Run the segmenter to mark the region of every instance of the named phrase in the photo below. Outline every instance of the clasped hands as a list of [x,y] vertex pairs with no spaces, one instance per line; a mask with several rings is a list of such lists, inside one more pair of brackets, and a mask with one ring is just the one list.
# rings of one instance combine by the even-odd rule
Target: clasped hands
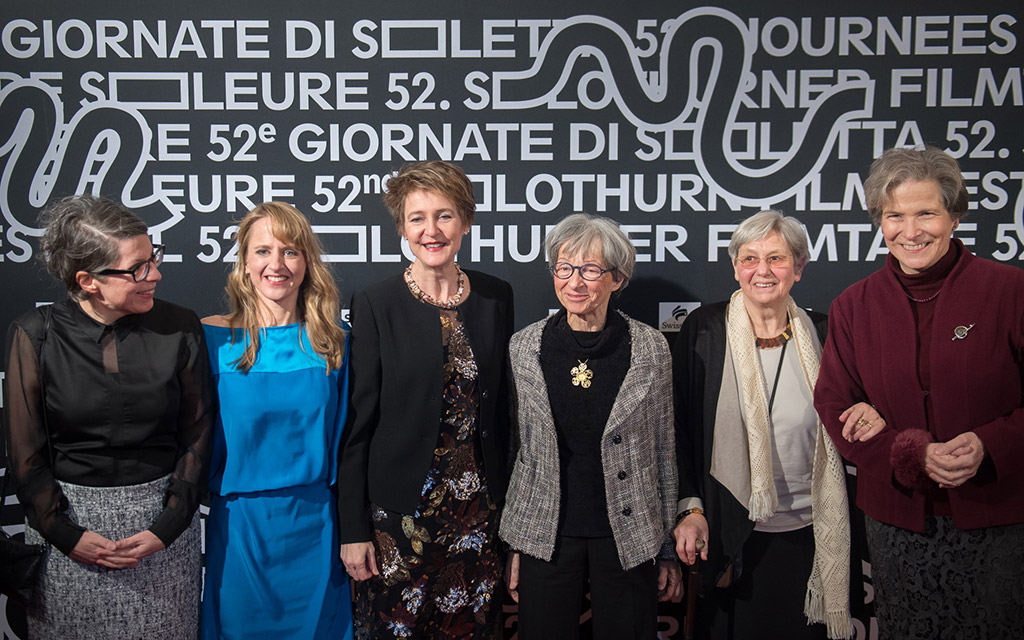
[[125,569],[137,567],[140,560],[166,547],[155,534],[146,529],[134,535],[115,542],[91,530],[86,530],[68,556],[74,560],[84,564],[99,566],[110,569]]
[[940,488],[947,489],[958,487],[975,475],[985,455],[984,447],[980,438],[973,432],[967,431],[944,443],[931,443],[925,446],[924,469],[930,479],[938,483]]

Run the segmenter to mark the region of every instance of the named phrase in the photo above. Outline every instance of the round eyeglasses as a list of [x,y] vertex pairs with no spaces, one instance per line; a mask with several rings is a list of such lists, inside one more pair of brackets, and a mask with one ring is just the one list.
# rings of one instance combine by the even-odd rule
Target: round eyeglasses
[[601,278],[605,273],[614,272],[616,268],[605,269],[595,264],[590,263],[577,266],[567,262],[558,262],[548,269],[555,277],[565,280],[570,279],[575,271],[578,271],[582,279],[589,281],[595,281]]
[[145,280],[149,274],[151,266],[159,267],[162,263],[164,255],[165,246],[162,244],[155,244],[153,248],[152,256],[147,260],[140,263],[129,269],[106,269],[93,273],[101,276],[123,274],[130,275],[135,283]]

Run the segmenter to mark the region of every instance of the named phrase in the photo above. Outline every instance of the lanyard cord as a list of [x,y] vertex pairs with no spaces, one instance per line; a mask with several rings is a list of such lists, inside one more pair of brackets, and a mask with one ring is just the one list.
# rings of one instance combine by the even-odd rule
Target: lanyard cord
[[772,409],[780,377],[787,346],[789,343],[789,339],[783,343],[782,350],[776,373],[768,405],[768,414],[770,419]]

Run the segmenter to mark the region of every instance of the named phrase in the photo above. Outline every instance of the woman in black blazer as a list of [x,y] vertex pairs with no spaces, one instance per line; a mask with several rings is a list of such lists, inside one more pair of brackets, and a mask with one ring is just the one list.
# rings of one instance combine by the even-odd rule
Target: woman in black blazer
[[500,638],[500,582],[503,560],[497,537],[498,514],[505,495],[508,428],[505,373],[507,344],[514,324],[512,289],[506,282],[479,272],[461,270],[454,261],[464,235],[469,232],[475,210],[471,183],[460,168],[444,161],[407,164],[389,182],[385,202],[417,260],[402,273],[355,293],[351,304],[350,403],[339,474],[339,508],[343,563],[357,583],[355,599],[357,636],[378,638],[429,638],[453,633],[476,638]]

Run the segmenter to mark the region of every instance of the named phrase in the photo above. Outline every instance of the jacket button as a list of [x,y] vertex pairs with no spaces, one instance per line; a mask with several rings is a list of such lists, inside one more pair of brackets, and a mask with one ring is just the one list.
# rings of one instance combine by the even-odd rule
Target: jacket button
[[623,441],[621,435],[617,435],[613,436],[612,441],[615,444],[619,444]]
[[620,470],[617,475],[618,479],[623,480],[627,477],[627,473],[623,470]]
[[632,512],[631,508],[627,507],[622,510],[622,514],[625,516],[631,516]]
[[483,399],[487,399],[489,396],[489,394],[487,390],[484,390],[481,395]]
[[482,430],[480,434],[482,438],[487,438],[489,434],[489,432],[485,429],[483,430]]

